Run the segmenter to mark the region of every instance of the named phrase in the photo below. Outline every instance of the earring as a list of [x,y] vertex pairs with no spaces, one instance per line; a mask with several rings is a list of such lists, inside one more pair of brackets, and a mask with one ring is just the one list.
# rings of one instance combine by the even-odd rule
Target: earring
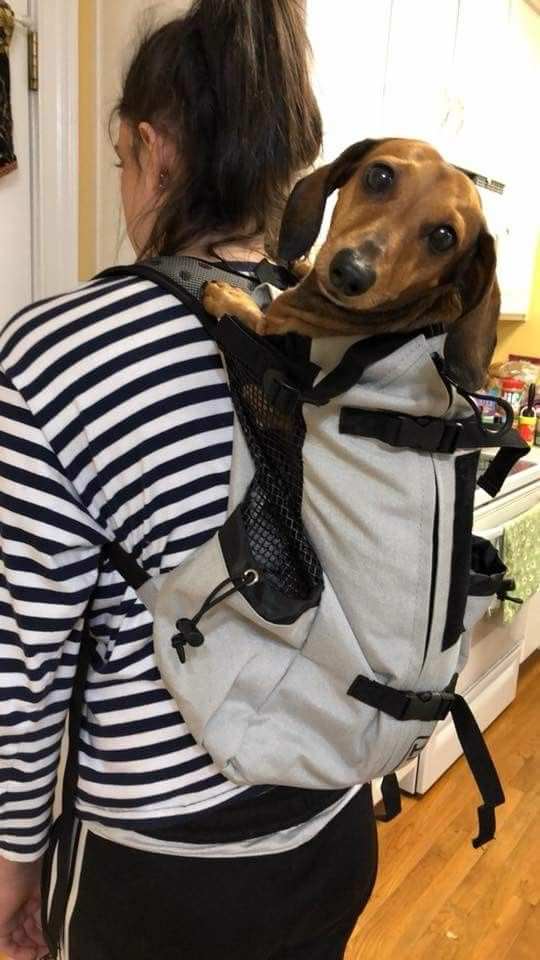
[[161,190],[165,190],[167,188],[169,180],[169,171],[166,169],[162,169],[159,176],[159,186]]

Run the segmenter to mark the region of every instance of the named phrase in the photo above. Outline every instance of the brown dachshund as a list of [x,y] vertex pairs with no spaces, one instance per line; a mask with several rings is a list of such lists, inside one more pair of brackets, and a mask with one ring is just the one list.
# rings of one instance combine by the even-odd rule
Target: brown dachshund
[[227,284],[209,283],[202,302],[211,315],[233,314],[260,334],[284,334],[292,330],[313,337],[335,334],[370,334],[414,330],[432,323],[442,323],[448,331],[445,352],[447,364],[455,379],[470,391],[482,385],[496,342],[496,326],[501,302],[495,274],[496,257],[493,238],[488,234],[477,189],[465,173],[446,163],[437,151],[424,142],[404,139],[366,140],[348,147],[333,163],[323,166],[297,183],[289,199],[282,221],[278,251],[280,260],[293,264],[308,254],[319,234],[328,196],[338,189],[339,193],[329,232],[312,267],[297,286],[279,295],[264,315],[247,294]]

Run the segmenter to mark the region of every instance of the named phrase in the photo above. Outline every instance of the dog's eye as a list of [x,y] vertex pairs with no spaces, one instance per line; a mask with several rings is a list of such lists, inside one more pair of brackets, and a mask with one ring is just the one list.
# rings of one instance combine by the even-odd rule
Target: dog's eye
[[457,241],[456,233],[452,227],[446,225],[442,225],[434,229],[429,236],[429,244],[434,252],[445,252],[455,245]]
[[381,193],[387,190],[392,185],[394,178],[394,171],[388,166],[384,164],[373,164],[366,172],[364,178],[365,184],[370,191],[376,193]]

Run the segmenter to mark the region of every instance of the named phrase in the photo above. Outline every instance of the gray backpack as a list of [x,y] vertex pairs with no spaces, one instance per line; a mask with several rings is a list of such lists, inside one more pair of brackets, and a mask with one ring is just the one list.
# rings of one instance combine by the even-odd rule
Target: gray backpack
[[480,484],[493,495],[527,446],[511,428],[512,410],[503,403],[504,423],[486,432],[472,396],[449,379],[444,368],[444,335],[439,328],[360,339],[348,337],[258,337],[231,316],[215,321],[204,313],[198,299],[204,279],[224,279],[250,290],[265,280],[284,288],[289,278],[280,269],[264,263],[252,280],[188,258],[165,258],[106,272],[107,276],[129,273],[152,278],[197,313],[222,353],[235,411],[233,454],[227,519],[222,528],[174,570],[151,578],[117,543],[111,546],[112,559],[153,615],[155,653],[161,674],[191,731],[227,778],[240,785],[284,785],[315,789],[342,788],[382,777],[387,819],[400,809],[395,771],[423,749],[437,722],[451,714],[482,797],[476,847],[495,836],[495,807],[504,802],[504,794],[480,730],[465,700],[454,691],[467,655],[466,631],[483,615],[495,596],[504,597],[513,586],[495,549],[471,534],[480,447],[502,447]]

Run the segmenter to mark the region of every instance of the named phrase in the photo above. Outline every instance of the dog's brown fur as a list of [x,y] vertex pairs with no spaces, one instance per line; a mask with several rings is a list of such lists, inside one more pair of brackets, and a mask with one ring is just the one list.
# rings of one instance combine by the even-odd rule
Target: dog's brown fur
[[[248,295],[226,284],[210,283],[205,292],[203,304],[212,315],[234,314],[260,334],[284,334],[292,330],[313,337],[335,334],[369,334],[413,330],[433,322],[442,323],[448,330],[446,357],[456,378],[471,390],[481,385],[495,346],[500,300],[496,278],[494,242],[488,233],[476,188],[465,174],[447,163],[430,145],[419,141],[396,139],[355,143],[332,163],[320,168],[299,182],[291,195],[283,217],[279,245],[281,259],[293,262],[309,253],[320,229],[326,198],[335,190],[339,191],[330,229],[312,268],[297,286],[281,294],[263,315]],[[348,297],[332,284],[330,266],[337,252],[346,249],[358,250],[375,271],[377,280],[366,292]],[[375,162],[391,166],[395,178],[391,189],[382,195],[370,194],[363,181],[366,170]],[[426,237],[438,225],[452,226],[458,241],[449,252],[432,253]]]

